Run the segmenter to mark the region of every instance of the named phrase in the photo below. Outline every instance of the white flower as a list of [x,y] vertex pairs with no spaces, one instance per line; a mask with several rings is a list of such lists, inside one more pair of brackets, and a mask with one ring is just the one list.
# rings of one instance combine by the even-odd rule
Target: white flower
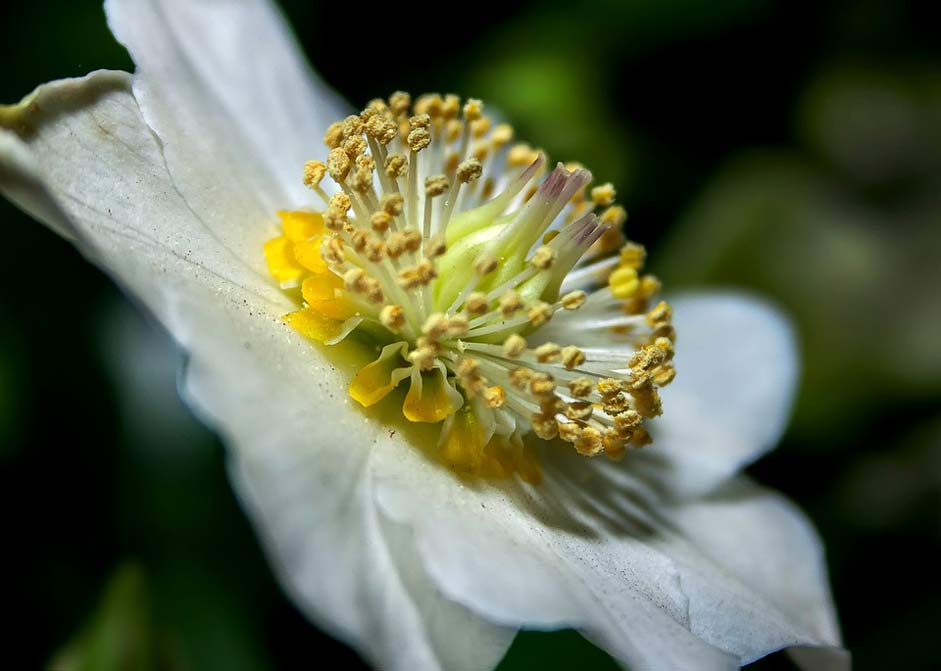
[[[462,480],[436,460],[439,425],[404,422],[397,405],[384,402],[364,410],[346,394],[358,357],[350,338],[332,347],[316,346],[283,323],[283,316],[300,308],[298,298],[271,281],[261,250],[278,232],[273,214],[316,204],[299,175],[330,124],[349,110],[305,65],[277,11],[262,0],[117,0],[106,5],[109,24],[137,63],[136,75],[106,71],[44,85],[18,105],[0,109],[0,190],[21,207],[67,238],[160,320],[190,356],[183,389],[188,400],[228,443],[232,478],[285,587],[313,621],[354,646],[377,667],[405,669],[486,669],[497,664],[518,628],[574,627],[626,664],[638,669],[730,669],[785,647],[808,668],[843,668],[848,662],[840,643],[819,541],[802,515],[788,502],[735,473],[773,446],[785,423],[796,380],[796,357],[789,327],[771,308],[748,296],[727,293],[678,297],[673,302],[679,340],[677,381],[663,393],[665,414],[650,424],[655,445],[615,463],[535,441],[542,477]],[[450,346],[439,337],[423,355],[416,332],[403,338],[417,370],[444,370],[456,404],[475,396],[473,372],[439,364]],[[583,330],[594,313],[581,320],[550,322],[552,337],[604,350],[607,340]],[[526,412],[499,414],[506,446],[530,431]],[[370,286],[355,272],[345,289],[366,296],[358,314],[370,317]],[[477,277],[461,256],[440,279]],[[459,339],[466,327],[436,323],[419,328],[429,337],[449,327]],[[573,441],[581,452],[600,452],[591,432]],[[565,187],[576,174],[579,188],[586,174],[564,171],[554,177]],[[537,267],[568,248],[548,244]],[[401,322],[388,313],[377,321],[397,331]]]

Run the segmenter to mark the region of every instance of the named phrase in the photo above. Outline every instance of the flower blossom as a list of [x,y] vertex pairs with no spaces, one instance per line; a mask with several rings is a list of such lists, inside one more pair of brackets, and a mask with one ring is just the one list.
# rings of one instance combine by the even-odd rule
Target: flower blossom
[[43,85],[17,105],[0,108],[0,191],[30,214],[70,241],[163,325],[188,355],[184,398],[227,443],[231,478],[284,587],[312,621],[356,648],[375,667],[398,669],[487,669],[499,662],[518,629],[573,627],[623,663],[638,669],[732,669],[784,647],[805,668],[845,667],[820,541],[798,509],[737,472],[773,446],[786,422],[797,377],[797,359],[789,324],[757,298],[731,292],[680,295],[665,302],[655,277],[643,274],[644,248],[621,237],[626,217],[610,184],[591,185],[591,172],[576,164],[549,166],[544,153],[514,142],[511,126],[492,123],[477,99],[396,93],[355,113],[307,67],[278,11],[264,0],[114,0],[105,4],[110,27],[137,64],[134,75],[106,70]]

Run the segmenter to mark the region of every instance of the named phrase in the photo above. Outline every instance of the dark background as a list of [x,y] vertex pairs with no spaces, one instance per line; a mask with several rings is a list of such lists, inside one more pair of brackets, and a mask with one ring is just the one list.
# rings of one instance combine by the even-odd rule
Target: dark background
[[[630,210],[629,235],[649,246],[653,265],[669,287],[735,284],[762,291],[792,313],[801,335],[806,370],[793,422],[779,449],[751,469],[756,477],[792,496],[817,523],[824,540],[844,633],[859,669],[939,669],[941,518],[941,44],[932,5],[881,0],[806,3],[754,0],[507,3],[420,7],[392,6],[377,23],[357,22],[348,4],[284,3],[313,66],[355,105],[397,89],[450,91],[484,98],[516,123],[517,132],[561,160],[579,160],[619,187],[619,198]],[[177,356],[107,280],[57,237],[0,201],[0,505],[4,518],[3,609],[12,616],[0,662],[4,668],[305,669],[338,654],[355,666],[357,656],[312,628],[280,593],[225,479],[222,446],[187,414],[173,394]],[[0,12],[0,100],[13,103],[42,81],[132,63],[108,33],[99,2],[48,0],[41,3],[8,2]],[[500,669],[615,668],[612,661],[572,632],[520,635]],[[327,60],[331,53],[346,53],[354,34],[378,46],[393,38],[409,49],[392,59],[377,50],[371,61]],[[421,12],[422,35],[408,39],[395,22],[406,11]],[[779,655],[758,664],[762,668],[789,668]]]

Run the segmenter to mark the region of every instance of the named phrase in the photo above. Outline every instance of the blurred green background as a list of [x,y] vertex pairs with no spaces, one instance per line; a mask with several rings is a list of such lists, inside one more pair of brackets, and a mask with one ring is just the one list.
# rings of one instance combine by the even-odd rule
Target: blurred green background
[[[806,369],[793,422],[779,449],[751,469],[756,477],[790,495],[811,515],[824,540],[845,636],[859,669],[941,669],[941,591],[936,573],[941,563],[941,50],[933,4],[875,0],[806,3],[763,0],[641,0],[527,3],[510,1],[458,7],[461,20],[444,20],[445,8],[428,6],[422,48],[393,64],[327,60],[350,40],[348,4],[284,3],[313,65],[356,105],[395,89],[452,91],[483,98],[506,113],[522,135],[560,160],[580,160],[617,187],[630,212],[629,235],[646,244],[667,287],[738,285],[761,291],[791,312],[800,331]],[[175,397],[176,352],[127,305],[113,285],[64,242],[0,201],[0,489],[5,521],[3,596],[13,620],[0,661],[3,668],[237,670],[306,668],[333,654],[356,668],[356,655],[309,626],[279,591],[225,479],[223,452],[217,440],[191,418]],[[98,1],[7,2],[0,11],[0,100],[13,103],[41,82],[102,67],[132,68],[127,55],[109,36]],[[572,632],[521,634],[502,669],[616,668],[612,661]],[[395,27],[353,24],[362,34],[391,35]],[[777,655],[755,668],[790,668]]]

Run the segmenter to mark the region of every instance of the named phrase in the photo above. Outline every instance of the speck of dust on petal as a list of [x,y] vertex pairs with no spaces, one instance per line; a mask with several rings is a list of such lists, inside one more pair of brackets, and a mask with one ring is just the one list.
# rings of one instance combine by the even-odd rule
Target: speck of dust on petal
[[[331,346],[350,336],[379,346],[380,356],[354,373],[348,394],[364,407],[378,403],[399,385],[408,385],[401,412],[408,421],[441,424],[438,451],[443,462],[462,475],[483,478],[518,476],[531,483],[540,481],[539,463],[524,436],[569,442],[581,455],[621,459],[629,446],[640,447],[651,441],[644,421],[662,414],[658,388],[672,382],[674,332],[670,305],[655,299],[661,286],[655,276],[639,274],[645,259],[644,247],[625,240],[621,230],[627,218],[610,183],[588,189],[592,175],[576,163],[547,169],[545,154],[524,144],[511,144],[514,130],[506,124],[493,125],[479,100],[432,94],[413,99],[398,91],[387,100],[373,99],[361,113],[332,124],[325,134],[326,161],[308,161],[302,180],[323,202],[315,211],[278,211],[282,234],[263,245],[269,272],[302,308],[283,317],[286,323],[308,338]],[[338,186],[332,196],[321,186],[328,177]]]

